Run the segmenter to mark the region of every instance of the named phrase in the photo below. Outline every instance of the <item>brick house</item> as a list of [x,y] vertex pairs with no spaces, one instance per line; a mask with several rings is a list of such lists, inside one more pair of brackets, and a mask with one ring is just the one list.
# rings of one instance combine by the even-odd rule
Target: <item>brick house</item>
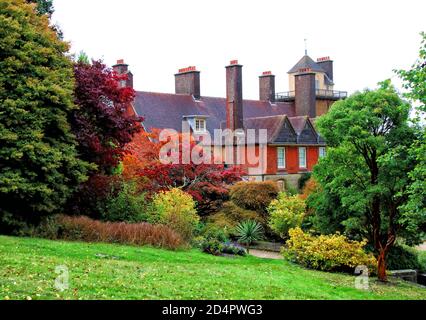
[[[175,94],[138,91],[132,107],[133,112],[145,118],[142,127],[148,132],[155,128],[164,129],[172,129],[180,132],[182,128],[182,121],[187,122],[193,132],[201,135],[208,132],[213,135],[214,130],[227,128],[232,130],[267,129],[267,145],[262,147],[256,146],[258,153],[262,152],[266,155],[264,163],[253,168],[247,165],[248,179],[260,181],[270,180],[285,181],[295,185],[302,174],[311,171],[321,156],[325,155],[326,145],[315,129],[315,118],[327,112],[334,102],[346,97],[348,93],[334,90],[333,61],[326,57],[314,61],[306,54],[289,72],[289,92],[275,93],[275,76],[269,71],[262,74],[259,78],[259,100],[243,100],[242,79],[243,66],[234,60],[226,68],[226,98],[206,97],[201,94],[200,73],[195,67],[181,69],[175,76]],[[133,87],[133,76],[124,60],[119,60],[113,69],[120,74],[128,74],[128,80],[120,85]]]

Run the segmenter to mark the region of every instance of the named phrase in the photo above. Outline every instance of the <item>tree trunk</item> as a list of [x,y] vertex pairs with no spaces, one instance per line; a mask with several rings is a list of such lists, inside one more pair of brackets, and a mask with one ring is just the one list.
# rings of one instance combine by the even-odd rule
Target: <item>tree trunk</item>
[[386,266],[386,253],[384,249],[381,249],[379,253],[378,260],[378,268],[377,266],[378,272],[378,279],[381,281],[385,282],[387,281]]

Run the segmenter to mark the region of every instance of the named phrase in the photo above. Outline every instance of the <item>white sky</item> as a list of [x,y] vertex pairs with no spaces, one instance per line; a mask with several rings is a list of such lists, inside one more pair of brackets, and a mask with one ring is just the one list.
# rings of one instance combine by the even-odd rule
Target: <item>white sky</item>
[[304,38],[308,39],[308,53],[314,59],[329,55],[334,61],[336,90],[353,91],[375,86],[379,81],[392,77],[399,86],[392,69],[407,68],[416,60],[420,43],[419,31],[426,31],[426,0],[387,1],[369,0],[276,1],[272,0],[253,1],[249,0],[150,0],[53,0],[56,10],[53,20],[61,26],[66,39],[72,43],[72,52],[83,50],[92,58],[102,58],[109,66],[122,57],[129,64],[135,78],[135,90],[174,93],[174,74],[181,68],[194,65],[201,71],[201,94],[205,96],[225,96],[225,67],[230,60],[237,59],[244,65],[243,74],[244,99],[258,99],[258,77],[263,71],[272,70],[276,77],[277,92],[288,90],[287,71],[304,55]]

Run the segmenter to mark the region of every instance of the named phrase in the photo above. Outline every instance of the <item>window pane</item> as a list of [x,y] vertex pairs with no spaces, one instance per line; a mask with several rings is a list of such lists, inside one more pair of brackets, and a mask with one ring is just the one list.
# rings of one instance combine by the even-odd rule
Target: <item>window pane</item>
[[302,147],[300,148],[299,149],[299,166],[300,168],[304,168],[308,167],[306,165],[306,148]]
[[206,121],[204,120],[196,119],[195,122],[195,131],[198,132],[202,132],[206,131]]
[[285,158],[285,148],[279,147],[281,148],[277,148],[277,154],[278,168],[280,169],[284,169],[286,167]]
[[319,150],[319,157],[322,158],[326,156],[326,148],[324,147],[320,147]]

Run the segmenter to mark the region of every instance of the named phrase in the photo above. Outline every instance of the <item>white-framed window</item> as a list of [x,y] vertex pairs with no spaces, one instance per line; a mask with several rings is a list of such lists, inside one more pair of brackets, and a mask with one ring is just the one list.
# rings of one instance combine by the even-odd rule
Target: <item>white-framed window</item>
[[195,119],[195,132],[206,132],[206,120],[204,119]]
[[322,158],[326,156],[326,147],[320,147],[319,150],[319,158]]
[[285,169],[286,167],[286,151],[285,147],[278,147],[277,150],[277,163],[278,169]]
[[299,155],[299,168],[307,168],[307,157],[306,147],[299,147],[298,151]]
[[127,85],[127,81],[125,80],[120,80],[120,86],[121,88],[125,88]]

